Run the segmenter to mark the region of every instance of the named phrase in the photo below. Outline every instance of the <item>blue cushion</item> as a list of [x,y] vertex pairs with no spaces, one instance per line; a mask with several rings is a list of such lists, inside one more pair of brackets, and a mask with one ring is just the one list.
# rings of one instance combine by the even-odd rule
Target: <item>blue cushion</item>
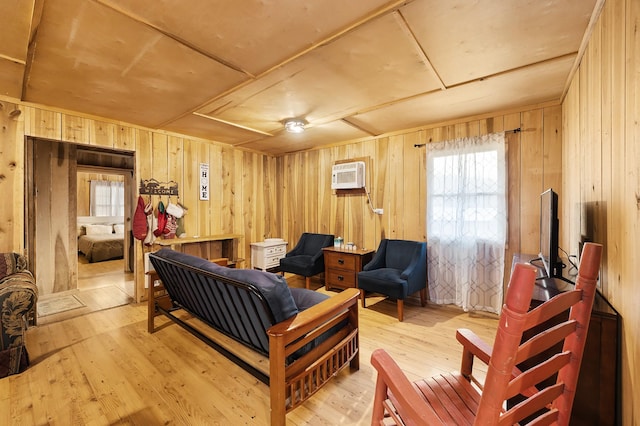
[[290,291],[293,298],[299,311],[301,312],[325,300],[329,299],[328,295],[311,290],[303,288],[290,288]]
[[196,256],[191,255],[164,248],[154,254],[160,257],[177,261],[202,270],[215,273],[244,283],[251,284],[263,295],[273,314],[275,323],[278,323],[297,314],[298,310],[284,277],[271,273],[253,269],[237,269],[225,267]]
[[275,322],[278,323],[297,314],[298,310],[289,288],[284,277],[280,275],[253,269],[241,269],[227,268],[223,267],[225,270],[221,275],[243,282],[254,285],[265,298],[273,313]]
[[323,271],[324,271],[324,264],[315,267],[312,256],[306,255],[298,255],[282,258],[280,260],[281,270],[295,274],[305,276],[311,276]]
[[159,257],[183,263],[196,268],[204,269],[210,272],[219,273],[219,269],[225,268],[207,260],[203,258],[180,252],[167,248],[163,248],[153,254]]
[[396,299],[406,299],[408,288],[406,280],[401,278],[401,270],[390,268],[381,268],[373,270],[358,273],[358,287],[363,290],[371,292],[380,293]]

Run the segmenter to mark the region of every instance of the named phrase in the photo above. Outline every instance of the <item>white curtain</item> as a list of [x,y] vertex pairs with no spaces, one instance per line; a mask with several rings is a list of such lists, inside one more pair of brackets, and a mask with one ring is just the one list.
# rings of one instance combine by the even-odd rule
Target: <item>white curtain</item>
[[431,301],[442,304],[455,304],[467,311],[479,310],[497,313],[501,310],[503,293],[504,256],[507,226],[506,174],[505,143],[504,133],[495,133],[488,135],[427,144],[427,197],[428,285]]
[[91,180],[90,185],[90,216],[124,216],[124,182]]

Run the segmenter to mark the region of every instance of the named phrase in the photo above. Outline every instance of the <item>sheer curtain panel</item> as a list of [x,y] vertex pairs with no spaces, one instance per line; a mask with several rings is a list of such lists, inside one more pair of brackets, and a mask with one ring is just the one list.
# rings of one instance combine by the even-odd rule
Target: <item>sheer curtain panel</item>
[[503,132],[476,137],[464,138],[436,143],[427,144],[427,204],[428,284],[431,301],[440,304],[455,304],[467,311],[484,311],[499,313],[502,307],[504,262],[507,222],[505,139]]
[[90,216],[124,216],[124,182],[92,180],[90,184]]

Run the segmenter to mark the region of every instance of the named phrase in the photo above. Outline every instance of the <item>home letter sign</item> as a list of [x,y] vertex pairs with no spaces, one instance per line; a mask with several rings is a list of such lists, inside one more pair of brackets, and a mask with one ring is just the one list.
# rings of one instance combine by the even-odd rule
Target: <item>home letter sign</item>
[[208,163],[200,163],[200,186],[199,188],[200,200],[209,200],[209,190],[210,192],[209,183],[209,167]]

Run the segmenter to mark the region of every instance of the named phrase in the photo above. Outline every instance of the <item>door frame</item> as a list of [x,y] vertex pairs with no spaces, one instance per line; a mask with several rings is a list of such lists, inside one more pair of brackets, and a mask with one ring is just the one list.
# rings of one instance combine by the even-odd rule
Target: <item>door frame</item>
[[[84,144],[27,136],[25,140],[25,181],[24,219],[25,227],[25,251],[28,257],[31,272],[36,276],[38,269],[38,261],[36,249],[37,197],[38,191],[51,191],[51,185],[47,188],[36,188],[36,145],[39,141],[43,143],[62,144],[63,149],[57,151],[69,151],[68,172],[76,184],[70,185],[73,191],[69,193],[69,200],[59,201],[69,203],[68,228],[66,245],[72,265],[66,265],[69,281],[69,289],[77,289],[77,201],[76,197],[77,169],[99,171],[106,174],[124,174],[125,202],[125,213],[124,217],[125,233],[125,266],[136,275],[136,254],[132,239],[132,227],[133,209],[136,194],[135,179],[135,151],[129,151],[107,148]],[[131,164],[131,168],[126,168],[97,165],[78,164],[78,150],[83,153],[100,154],[95,157],[125,160]],[[134,300],[138,300],[138,288],[134,285]],[[59,266],[54,265],[54,271]]]

